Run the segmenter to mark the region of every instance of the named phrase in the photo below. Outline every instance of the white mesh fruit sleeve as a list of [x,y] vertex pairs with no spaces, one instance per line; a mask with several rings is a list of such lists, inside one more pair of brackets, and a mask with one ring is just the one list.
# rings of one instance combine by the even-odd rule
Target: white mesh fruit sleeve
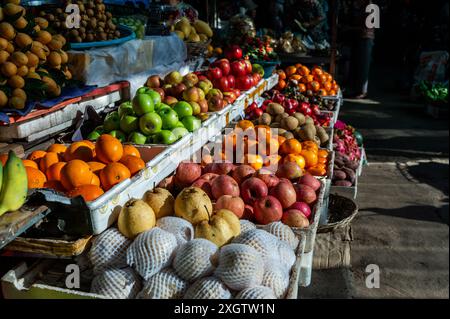
[[250,221],[243,219],[241,221],[240,219],[241,233],[241,234],[250,230],[256,229],[256,225]]
[[278,249],[279,259],[281,263],[290,274],[291,269],[294,264],[296,260],[296,255],[294,251],[291,247],[290,245],[283,241],[279,241],[277,247]]
[[264,271],[264,264],[260,253],[255,249],[247,245],[241,244],[230,244],[223,247],[222,248],[219,253],[219,260],[215,275],[223,281],[230,289],[239,291],[253,286],[261,284]]
[[217,278],[212,276],[213,277],[205,277],[198,280],[193,283],[188,289],[183,299],[231,299],[232,295],[229,289],[225,286],[223,282]]
[[198,238],[186,243],[177,250],[173,262],[173,267],[176,273],[182,278],[190,282],[209,275],[214,271],[214,266],[212,262],[212,258],[218,251],[218,247],[209,240]]
[[279,259],[277,244],[280,241],[276,237],[263,230],[259,229],[253,229],[241,234],[233,240],[233,243],[245,244],[257,250],[261,255],[264,260],[269,259]]
[[171,263],[175,251],[177,247],[177,241],[174,235],[159,228],[155,227],[138,235],[129,247],[127,251],[127,264],[132,267],[146,280],[147,280],[164,268],[168,267]]
[[284,241],[289,244],[294,251],[297,249],[299,243],[299,239],[297,238],[295,234],[290,227],[286,225],[281,222],[274,222],[267,225],[265,225],[263,229],[275,236],[280,240]]
[[176,238],[179,245],[181,245],[188,241],[192,240],[194,237],[194,231],[193,227],[191,223],[181,218],[171,216],[167,216],[157,220],[156,225],[158,227],[173,234]]
[[91,248],[88,254],[90,261],[94,268],[94,273],[99,273],[110,267],[116,267],[118,268],[126,266],[126,250],[132,242],[131,240],[122,235],[118,229],[114,227],[106,230],[94,238]]
[[139,299],[179,299],[183,298],[188,286],[187,282],[179,277],[172,269],[167,268],[154,275],[148,280],[145,282],[144,287],[137,297]]
[[122,269],[114,268],[107,269],[93,279],[91,286],[91,292],[97,294],[102,295],[108,298],[117,299],[133,299],[141,289],[141,280],[134,270],[128,267]]
[[235,299],[253,299],[251,300],[258,299],[276,299],[276,298],[273,292],[270,288],[262,286],[257,286],[249,288],[243,290],[238,294],[236,295]]
[[287,289],[289,285],[289,273],[282,264],[281,266],[279,261],[274,260],[265,262],[265,268],[262,282],[262,286],[270,288],[273,292],[276,298],[280,299],[283,298],[286,293]]

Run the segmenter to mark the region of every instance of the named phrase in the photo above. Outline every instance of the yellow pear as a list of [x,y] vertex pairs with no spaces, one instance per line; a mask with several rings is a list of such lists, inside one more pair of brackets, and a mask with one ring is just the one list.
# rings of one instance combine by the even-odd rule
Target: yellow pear
[[119,215],[118,222],[118,228],[121,233],[128,238],[135,238],[137,235],[154,227],[156,223],[155,215],[153,209],[146,203],[143,200],[131,199],[124,206],[121,210]]

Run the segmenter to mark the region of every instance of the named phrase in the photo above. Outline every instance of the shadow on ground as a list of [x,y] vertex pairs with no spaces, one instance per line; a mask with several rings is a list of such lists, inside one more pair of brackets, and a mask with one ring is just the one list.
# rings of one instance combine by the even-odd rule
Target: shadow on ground
[[409,174],[421,183],[427,184],[439,190],[448,197],[449,193],[449,165],[435,162],[428,162],[426,163],[419,163],[413,166],[408,166],[407,170]]
[[376,207],[372,207],[366,208],[363,210],[386,216],[400,218],[418,220],[422,221],[444,223],[448,225],[449,221],[449,217],[448,204],[446,204],[440,207],[424,205],[417,205],[405,206],[400,208],[394,209],[387,209]]

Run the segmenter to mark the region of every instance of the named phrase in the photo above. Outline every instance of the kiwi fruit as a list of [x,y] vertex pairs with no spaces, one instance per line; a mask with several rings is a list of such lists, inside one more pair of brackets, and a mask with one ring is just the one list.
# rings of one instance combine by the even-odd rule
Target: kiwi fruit
[[301,139],[304,141],[314,141],[314,137],[316,136],[316,129],[314,125],[307,124],[303,126],[302,129],[299,134],[300,134]]
[[270,125],[272,120],[271,116],[269,115],[271,114],[265,113],[258,119],[258,123],[262,125]]
[[298,120],[299,124],[299,126],[304,126],[302,125],[306,124],[306,120],[305,116],[301,113],[299,112],[297,112],[292,115]]
[[269,103],[268,108],[269,109],[270,109],[269,113],[272,115],[276,115],[284,113],[284,109],[283,106],[277,103]]
[[289,116],[287,113],[284,113],[280,114],[275,117],[275,121],[281,123],[283,119]]
[[285,118],[281,121],[281,126],[285,129],[289,131],[291,131],[298,127],[298,121],[295,117],[291,116],[289,116]]
[[287,131],[280,136],[282,136],[287,139],[293,139],[294,137],[293,133],[288,131]]
[[314,126],[316,127],[316,131],[317,137],[318,137],[320,141],[320,145],[324,144],[329,141],[329,136],[323,127],[319,126]]
[[312,125],[314,126],[314,121],[310,116],[306,116],[305,119],[305,124],[303,125],[309,125],[307,124]]
[[315,136],[313,140],[319,147],[321,144],[321,142],[318,136]]
[[93,35],[93,34],[90,33],[86,35],[86,39],[84,39],[88,42],[93,42],[95,39]]
[[286,132],[288,132],[286,130],[282,128],[278,128],[277,133],[277,135],[281,135],[285,133]]

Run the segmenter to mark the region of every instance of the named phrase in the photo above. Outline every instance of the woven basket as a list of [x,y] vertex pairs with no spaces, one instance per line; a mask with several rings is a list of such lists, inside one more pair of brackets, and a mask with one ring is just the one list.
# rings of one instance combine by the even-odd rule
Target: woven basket
[[203,56],[205,56],[208,50],[208,46],[211,42],[211,40],[206,41],[208,42],[186,42],[187,52],[188,59],[189,58]]
[[320,225],[317,230],[318,233],[322,233],[331,232],[338,228],[342,228],[350,224],[358,212],[358,207],[356,203],[351,199],[338,195],[331,194],[329,198],[328,217],[328,224],[324,225]]

